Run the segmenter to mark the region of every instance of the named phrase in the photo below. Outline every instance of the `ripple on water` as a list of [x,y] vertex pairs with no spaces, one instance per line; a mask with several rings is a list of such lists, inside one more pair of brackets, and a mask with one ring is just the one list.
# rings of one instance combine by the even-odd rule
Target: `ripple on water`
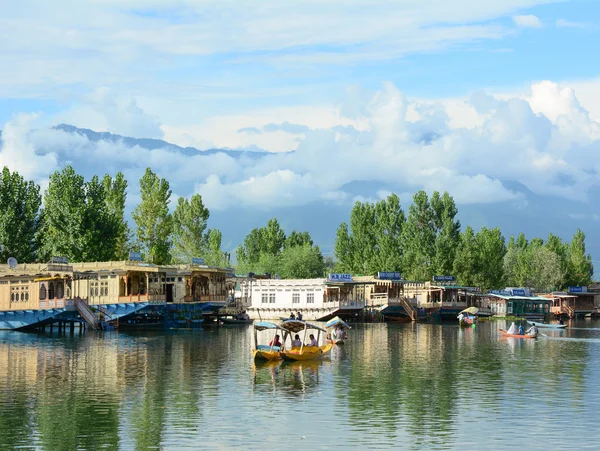
[[340,448],[383,449],[402,447],[409,449],[476,449],[518,446],[533,449],[592,448],[599,437],[595,427],[596,407],[600,401],[599,328],[586,328],[589,321],[572,330],[552,331],[536,340],[502,339],[498,334],[499,324],[489,322],[464,330],[453,324],[377,324],[355,325],[345,346],[333,348],[331,358],[320,362],[255,364],[249,356],[253,341],[252,328],[218,328],[183,333],[89,334],[82,336],[46,336],[0,332],[0,449],[23,447],[46,449],[214,449],[237,447],[247,449],[336,449]]

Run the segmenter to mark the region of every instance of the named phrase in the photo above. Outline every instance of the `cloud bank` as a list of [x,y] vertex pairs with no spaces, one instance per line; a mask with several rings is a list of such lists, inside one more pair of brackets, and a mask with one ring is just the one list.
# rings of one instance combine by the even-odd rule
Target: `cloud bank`
[[[175,194],[187,196],[194,192],[200,193],[211,210],[228,210],[241,206],[267,210],[279,207],[300,206],[315,203],[351,204],[354,200],[388,192],[410,193],[419,189],[449,191],[460,204],[484,204],[512,201],[522,204],[522,193],[514,187],[514,181],[536,194],[583,202],[598,187],[600,166],[600,126],[581,105],[572,89],[549,81],[533,84],[529,92],[502,99],[477,91],[456,110],[451,111],[444,103],[408,99],[392,83],[384,83],[377,92],[358,94],[352,89],[343,103],[330,106],[329,120],[320,128],[314,120],[301,123],[284,118],[263,117],[263,123],[233,123],[234,130],[250,143],[280,142],[282,135],[291,146],[287,152],[243,153],[237,155],[221,152],[184,151],[166,144],[149,146],[142,140],[135,145],[109,139],[90,140],[85,135],[46,127],[36,127],[40,118],[19,116],[4,126],[0,151],[0,163],[42,184],[51,171],[70,163],[84,174],[114,173],[121,169],[129,179],[131,203],[137,198],[137,182],[147,165],[172,183]],[[161,131],[156,118],[149,118],[132,100],[120,101],[103,92],[92,94],[94,109],[106,124],[115,124],[115,131],[127,123],[129,130],[145,131],[151,138]],[[350,186],[362,183],[374,188],[365,193]],[[467,122],[456,117],[456,111],[469,111]]]

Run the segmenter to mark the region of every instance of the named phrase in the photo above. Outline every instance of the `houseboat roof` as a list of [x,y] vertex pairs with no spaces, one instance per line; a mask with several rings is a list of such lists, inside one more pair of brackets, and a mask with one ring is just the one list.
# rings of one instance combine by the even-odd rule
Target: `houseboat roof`
[[540,296],[531,296],[509,295],[505,295],[489,293],[484,294],[487,296],[491,296],[507,300],[518,300],[541,301],[549,301],[549,298]]

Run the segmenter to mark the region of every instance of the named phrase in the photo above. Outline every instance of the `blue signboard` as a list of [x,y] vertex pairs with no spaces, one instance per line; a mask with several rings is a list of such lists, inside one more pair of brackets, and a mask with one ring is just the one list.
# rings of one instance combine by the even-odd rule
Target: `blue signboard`
[[519,289],[513,289],[512,291],[512,295],[517,296],[526,296],[525,290]]
[[68,257],[56,256],[54,258],[53,256],[51,262],[54,264],[68,264]]
[[329,274],[328,278],[330,281],[345,282],[350,282],[353,280],[351,274]]
[[569,285],[568,290],[570,293],[583,293],[584,291],[584,287],[582,286],[570,286]]
[[400,272],[378,272],[378,276],[377,274],[378,279],[383,280],[401,280],[401,276]]
[[512,294],[512,293],[506,290],[490,290],[490,294],[493,294],[505,296],[511,296]]
[[129,260],[134,261],[141,261],[142,259],[141,253],[132,251],[133,252],[129,252]]
[[442,275],[437,275],[439,276],[434,276],[433,279],[434,281],[438,282],[455,281],[455,277],[454,276]]
[[195,265],[204,265],[205,263],[203,258],[199,258],[193,257],[192,260],[192,264]]

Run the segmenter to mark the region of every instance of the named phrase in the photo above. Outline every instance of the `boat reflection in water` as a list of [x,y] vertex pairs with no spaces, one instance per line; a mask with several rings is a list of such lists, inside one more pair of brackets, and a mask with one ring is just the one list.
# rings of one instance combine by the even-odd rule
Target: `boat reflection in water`
[[321,382],[320,371],[331,365],[331,361],[324,360],[320,361],[304,361],[298,362],[276,361],[257,361],[253,362],[253,383],[255,389],[270,387],[272,391],[280,394],[294,396],[302,396],[313,390]]

